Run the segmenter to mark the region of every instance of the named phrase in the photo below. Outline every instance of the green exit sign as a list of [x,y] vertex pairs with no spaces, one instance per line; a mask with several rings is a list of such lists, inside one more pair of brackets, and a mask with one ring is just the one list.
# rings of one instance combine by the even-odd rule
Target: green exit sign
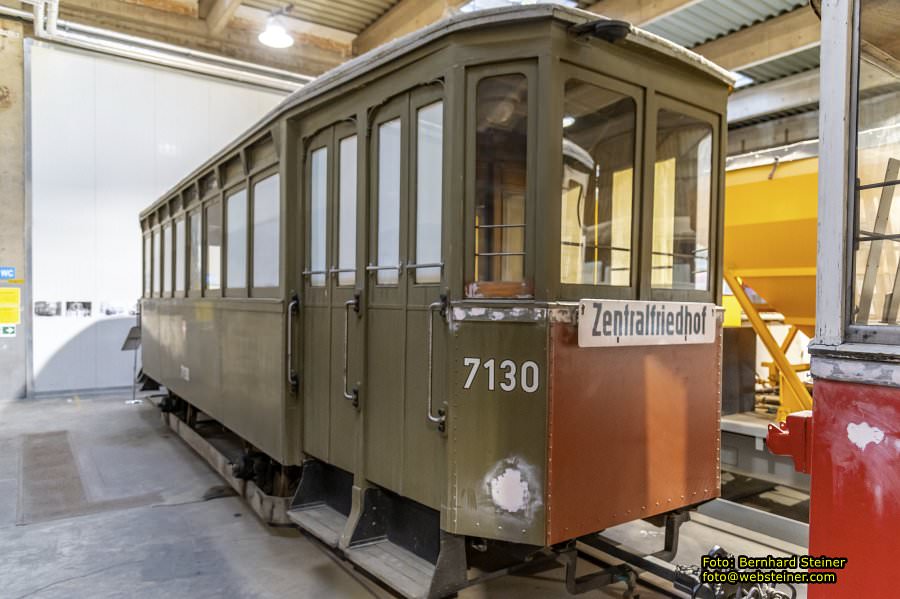
[[16,325],[0,325],[0,337],[16,337]]

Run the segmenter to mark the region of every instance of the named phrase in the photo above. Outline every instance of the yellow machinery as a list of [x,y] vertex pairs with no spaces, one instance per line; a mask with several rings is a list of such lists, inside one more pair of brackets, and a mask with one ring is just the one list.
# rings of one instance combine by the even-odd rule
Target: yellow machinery
[[[787,162],[779,162],[728,171],[726,175],[726,197],[724,247],[724,276],[733,294],[724,298],[726,310],[726,326],[740,326],[742,309],[754,330],[773,358],[770,378],[778,382],[780,390],[780,405],[777,418],[783,421],[788,413],[812,408],[812,395],[796,373],[809,367],[805,364],[790,364],[786,353],[799,330],[812,337],[814,327],[816,288],[817,180],[818,158],[806,158]],[[762,312],[779,312],[791,329],[784,342],[778,344],[761,316]]]

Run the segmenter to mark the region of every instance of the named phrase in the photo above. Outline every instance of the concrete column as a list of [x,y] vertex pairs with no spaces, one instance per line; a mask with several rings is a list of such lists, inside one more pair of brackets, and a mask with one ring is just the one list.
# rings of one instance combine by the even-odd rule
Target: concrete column
[[[26,332],[24,324],[28,307],[25,303],[25,283],[26,258],[25,207],[25,165],[24,146],[25,132],[24,37],[22,24],[16,21],[0,19],[0,267],[14,267],[16,271],[14,280],[0,280],[0,288],[20,288],[19,322],[14,335],[0,323],[0,400],[25,397],[26,387]],[[7,297],[4,293],[0,298],[0,303]]]

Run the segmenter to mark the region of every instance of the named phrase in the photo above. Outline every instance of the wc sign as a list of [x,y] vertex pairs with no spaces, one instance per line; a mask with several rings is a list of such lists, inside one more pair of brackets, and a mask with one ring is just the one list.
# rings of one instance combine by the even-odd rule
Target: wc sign
[[578,341],[579,347],[595,347],[694,344],[713,343],[716,333],[716,305],[708,303],[628,301],[582,299],[579,306]]
[[0,280],[8,280],[16,278],[16,268],[7,266],[0,266]]

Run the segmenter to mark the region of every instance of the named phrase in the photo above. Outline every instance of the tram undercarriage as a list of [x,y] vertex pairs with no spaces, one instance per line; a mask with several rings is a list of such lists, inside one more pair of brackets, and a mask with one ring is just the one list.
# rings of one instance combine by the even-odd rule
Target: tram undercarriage
[[[313,458],[298,467],[282,467],[182,399],[170,393],[157,401],[164,423],[214,468],[268,526],[294,526],[338,557],[398,595],[409,599],[450,597],[467,588],[505,576],[532,575],[563,568],[563,584],[568,594],[577,595],[616,585],[623,599],[639,598],[641,587],[669,596],[708,599],[739,597],[737,584],[704,584],[699,565],[675,563],[682,525],[697,517],[693,506],[646,519],[650,524],[661,527],[662,549],[646,554],[602,533],[588,535],[549,548],[454,535],[440,530],[440,513],[378,487],[354,488],[352,475]],[[751,586],[739,591],[760,599],[785,599],[796,596],[789,584],[778,589],[760,587],[750,595]],[[716,544],[708,548],[708,555],[729,558],[731,554]]]

